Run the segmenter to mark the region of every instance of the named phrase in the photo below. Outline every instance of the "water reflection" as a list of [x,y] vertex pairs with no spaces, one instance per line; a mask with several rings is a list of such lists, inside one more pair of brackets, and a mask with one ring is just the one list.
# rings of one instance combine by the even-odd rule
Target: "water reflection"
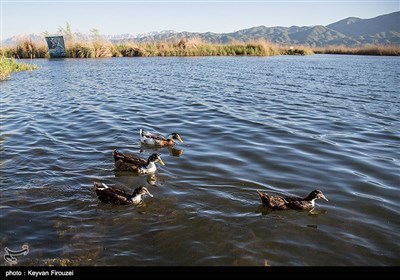
[[147,177],[147,182],[149,185],[156,186],[157,180],[157,176],[154,174],[149,174]]
[[266,215],[270,214],[276,210],[273,210],[262,205],[258,206],[257,207],[254,211],[254,213],[259,214]]
[[175,147],[166,146],[164,147],[155,147],[144,145],[142,145],[139,151],[141,153],[147,152],[145,153],[157,152],[161,153],[164,150],[168,150],[168,153],[173,156],[178,157],[182,155],[183,154],[183,150]]
[[305,225],[310,228],[318,229],[318,225],[311,224],[307,224],[309,225]]
[[326,213],[327,213],[327,210],[326,209],[322,209],[312,208],[312,209],[308,211],[308,215],[310,216],[317,217]]
[[119,171],[114,169],[114,173],[115,177],[130,176],[134,177],[145,176],[137,173],[135,173],[128,171]]
[[307,212],[307,214],[308,216],[317,217],[327,213],[327,211],[328,210],[324,209],[313,208],[309,210],[296,210],[292,209],[286,210],[277,210],[266,207],[262,205],[261,205],[257,207],[257,209],[253,212],[255,213],[264,215],[268,215],[273,214],[282,213],[290,211],[301,212]]
[[171,155],[178,157],[182,155],[183,151],[182,149],[170,148],[168,149]]

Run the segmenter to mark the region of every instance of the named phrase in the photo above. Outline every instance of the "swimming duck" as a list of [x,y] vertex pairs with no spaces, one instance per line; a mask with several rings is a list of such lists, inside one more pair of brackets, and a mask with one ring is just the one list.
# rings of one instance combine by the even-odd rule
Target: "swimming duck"
[[121,153],[114,149],[113,154],[115,162],[115,171],[128,171],[136,173],[141,175],[145,174],[154,173],[157,169],[155,163],[159,162],[161,165],[165,165],[161,158],[159,154],[155,153],[149,156],[147,160],[131,154],[125,153]]
[[171,133],[167,138],[162,135],[154,133],[151,133],[142,129],[140,129],[140,139],[142,144],[158,146],[172,146],[175,144],[175,140],[180,142],[183,143],[183,141],[179,135],[178,133]]
[[322,199],[329,201],[323,194],[320,190],[313,190],[307,197],[303,198],[298,197],[278,196],[271,195],[257,191],[264,205],[269,208],[274,209],[280,210],[295,209],[302,210],[307,209],[311,209],[315,207],[315,199]]
[[100,201],[106,203],[120,205],[125,205],[132,204],[136,205],[143,201],[143,196],[148,195],[153,198],[153,195],[149,192],[147,188],[142,186],[135,189],[131,195],[125,190],[113,187],[109,187],[103,183],[94,182],[94,189]]

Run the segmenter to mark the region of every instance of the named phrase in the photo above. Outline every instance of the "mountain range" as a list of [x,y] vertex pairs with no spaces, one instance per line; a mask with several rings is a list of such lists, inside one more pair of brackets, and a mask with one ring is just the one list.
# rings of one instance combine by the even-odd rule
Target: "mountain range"
[[[400,44],[400,11],[367,19],[363,19],[355,17],[350,17],[325,26],[321,25],[309,26],[297,26],[285,27],[277,26],[273,27],[259,26],[228,33],[216,33],[208,32],[204,33],[192,32],[178,32],[170,30],[136,35],[127,34],[115,35],[106,35],[103,37],[116,43],[122,43],[128,41],[143,42],[150,41],[154,42],[161,41],[174,41],[182,39],[200,38],[203,42],[216,43],[228,43],[238,41],[243,41],[243,42],[262,39],[274,43],[285,45],[306,45],[312,47],[321,47],[335,45],[341,45],[352,47],[370,44]],[[3,45],[9,45],[15,43],[18,37],[12,37],[2,41]],[[33,40],[37,39],[42,40],[43,36],[33,34],[28,36]],[[89,35],[80,34],[81,39],[88,39]]]

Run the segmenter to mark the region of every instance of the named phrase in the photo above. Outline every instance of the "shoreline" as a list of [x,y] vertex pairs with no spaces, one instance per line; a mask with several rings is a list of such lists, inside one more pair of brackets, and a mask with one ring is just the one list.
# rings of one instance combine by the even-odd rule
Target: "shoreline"
[[[287,55],[339,54],[356,55],[389,56],[400,56],[400,45],[371,45],[358,47],[332,46],[323,47],[293,46],[284,46],[270,43],[263,40],[244,42],[235,42],[228,44],[217,44],[205,43],[199,40],[191,40],[187,41],[183,39],[177,42],[159,42],[135,43],[131,42],[114,44],[109,41],[99,39],[86,41],[76,41],[71,39],[66,41],[66,58],[91,58],[114,57],[175,57],[218,56],[264,56]],[[47,46],[44,41],[39,43],[28,40],[22,40],[17,45],[0,48],[0,55],[9,58],[15,58],[19,59],[26,58],[51,58]]]
[[[66,41],[65,48],[66,58],[90,58],[113,57],[152,57],[163,56],[180,57],[203,56],[263,56],[286,55],[307,55],[314,54],[310,48],[302,46],[280,46],[275,44],[271,44],[263,40],[247,42],[237,42],[229,44],[215,44],[205,43],[199,40],[191,40],[187,41],[183,39],[177,42],[150,42],[137,44],[132,42],[114,44],[109,41],[99,39],[84,41],[77,41],[71,39]],[[44,42],[35,43],[29,40],[23,40],[14,46],[0,48],[0,53],[6,57],[21,58],[49,58],[50,56],[47,46]]]

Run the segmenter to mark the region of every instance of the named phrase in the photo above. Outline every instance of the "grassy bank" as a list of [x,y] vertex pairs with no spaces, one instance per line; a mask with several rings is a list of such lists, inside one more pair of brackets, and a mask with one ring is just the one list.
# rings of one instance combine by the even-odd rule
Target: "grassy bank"
[[[213,44],[204,42],[199,38],[184,39],[166,42],[153,42],[139,43],[129,42],[118,44],[114,44],[109,41],[97,37],[90,40],[84,41],[75,40],[73,36],[66,37],[66,55],[70,58],[81,58],[124,57],[187,56],[258,56],[291,55],[333,54],[370,55],[393,56],[400,56],[400,45],[375,45],[353,48],[341,46],[332,46],[320,48],[311,48],[304,46],[283,46],[270,43],[264,40],[260,40],[247,42],[233,42],[229,44]],[[23,58],[49,58],[46,42],[35,43],[29,40],[21,40],[16,46],[0,49],[0,50],[6,57]]]
[[[312,50],[306,47],[284,47],[269,43],[263,40],[253,41],[245,43],[241,42],[236,42],[229,44],[213,44],[202,42],[201,39],[194,38],[189,40],[183,39],[175,42],[139,43],[139,44],[131,42],[120,44],[113,44],[106,40],[98,39],[87,41],[76,41],[72,39],[66,41],[66,55],[70,58],[88,58],[111,57],[118,57],[122,56],[127,57],[168,56],[261,56],[284,55],[304,55],[313,54]],[[41,43],[34,43],[28,40],[23,40],[13,47],[4,48],[0,51],[7,57],[24,58],[48,58],[49,56],[45,42]]]
[[21,63],[16,62],[15,59],[11,58],[7,58],[4,56],[0,56],[0,81],[4,80],[8,78],[12,72],[29,70],[33,70],[38,68],[36,65]]
[[357,47],[351,48],[343,46],[333,46],[322,48],[313,48],[313,52],[317,54],[336,54],[359,55],[363,55],[386,56],[400,56],[400,45],[370,45],[372,46]]

